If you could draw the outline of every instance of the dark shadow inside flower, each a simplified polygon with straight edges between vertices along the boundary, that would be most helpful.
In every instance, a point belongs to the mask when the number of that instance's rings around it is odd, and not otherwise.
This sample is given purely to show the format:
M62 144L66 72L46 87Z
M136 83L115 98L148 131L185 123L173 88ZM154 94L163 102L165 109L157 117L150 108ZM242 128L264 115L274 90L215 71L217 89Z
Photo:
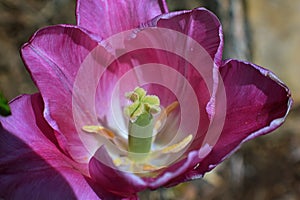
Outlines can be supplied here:
M111 194L104 194L102 191L105 187L106 191L113 192L115 196L123 197L134 196L135 193L144 189L145 189L146 185L140 177L134 175L134 174L117 170L111 167L114 165L111 159L111 157L107 152L104 147L100 147L90 161L89 166L89 170L92 178L88 179L89 184L93 187L96 192L100 192L99 196L106 198L110 197ZM114 190L117 184L118 190ZM127 186L130 185L130 187Z
M41 98L40 94L36 94L38 95L34 95L30 98L32 98L32 102L31 103L34 114L36 116L35 118L35 122L39 129L44 131L41 132L56 146L56 147L59 151L65 154L67 154L67 153L59 144L56 137L55 136L55 132L49 125L46 121L44 117L40 117L42 114L44 110L44 104L41 100Z
M72 198L76 199L76 196L69 184L69 183L62 174L53 167L43 158L20 139L0 127L0 179L1 185L0 190L1 198L8 199L59 199L64 198L68 199ZM57 187L58 183L60 187Z

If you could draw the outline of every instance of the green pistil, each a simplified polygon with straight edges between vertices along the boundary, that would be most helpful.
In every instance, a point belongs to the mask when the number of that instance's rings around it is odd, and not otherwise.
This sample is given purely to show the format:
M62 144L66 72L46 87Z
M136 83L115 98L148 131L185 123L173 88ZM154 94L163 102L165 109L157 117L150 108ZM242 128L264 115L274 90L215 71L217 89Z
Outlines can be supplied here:
M129 157L131 159L134 161L143 161L147 156L151 149L152 142L153 128L154 130L153 114L160 112L160 101L158 97L153 95L146 95L146 91L144 89L137 87L134 91L126 94L127 98L132 101L132 104L126 107L124 111L129 118L129 124L128 129L129 135L128 139Z

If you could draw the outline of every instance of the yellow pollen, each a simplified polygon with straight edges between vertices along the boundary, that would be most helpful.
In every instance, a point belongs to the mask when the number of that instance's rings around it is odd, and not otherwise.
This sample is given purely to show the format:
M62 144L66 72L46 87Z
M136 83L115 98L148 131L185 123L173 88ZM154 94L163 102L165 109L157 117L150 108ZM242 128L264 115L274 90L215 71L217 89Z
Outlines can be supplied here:
M122 160L119 158L117 158L113 160L114 165L118 167L122 164Z

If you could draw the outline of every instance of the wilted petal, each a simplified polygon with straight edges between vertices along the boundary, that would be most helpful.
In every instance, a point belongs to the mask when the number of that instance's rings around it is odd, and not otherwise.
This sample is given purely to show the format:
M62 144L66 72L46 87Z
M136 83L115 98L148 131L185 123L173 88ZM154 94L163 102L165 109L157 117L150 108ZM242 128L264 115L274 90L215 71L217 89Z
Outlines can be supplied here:
M44 115L49 124L58 132L58 141L62 148L73 156L76 160L83 160L86 158L87 154L81 142L75 129L72 111L72 93L74 80L80 66L87 55L97 44L83 31L79 28L65 25L59 25L42 29L35 33L31 40L23 46L21 51L23 59L33 79L36 83L42 95L45 105Z
M163 28L168 28L173 30L178 31L192 38L198 42L209 54L213 60L217 65L220 65L222 61L223 39L222 27L217 17L212 13L204 8L196 8L198 9L191 10L174 12L163 14L152 20L142 26L155 26ZM176 41L176 38L173 39Z
M277 128L283 123L292 104L292 100L288 88L271 72L253 64L234 60L229 60L223 63L225 64L220 68L220 72L223 79L227 96L227 113L224 127L220 137L217 143L213 148L211 152L199 165L195 170L192 165L191 168L168 184L172 184L196 178L208 171L212 169L235 151L243 143L258 136L266 134Z
M100 40L100 38L106 38L114 34L127 30L132 29L137 27L140 23L145 22L159 15L168 11L165 0L133 0L129 1L115 0L114 1L108 0L92 0L88 1L78 0L77 3L77 24L80 26L85 28L91 32L96 37Z
M0 127L0 197L7 199L99 199L86 181L85 178L80 172L84 168L71 160L58 150L53 138L53 130L44 123L42 113L40 107L43 103L39 94L31 96L23 96L16 99L10 104L12 111L12 116L5 118L1 117L0 122L4 128Z
M113 168L110 166L114 166L110 157L104 147L100 147L95 154L95 156L91 159L89 164L90 174L95 184L95 191L98 188L104 188L120 198L136 198L136 193L146 188L145 182L139 177L133 174L120 171Z

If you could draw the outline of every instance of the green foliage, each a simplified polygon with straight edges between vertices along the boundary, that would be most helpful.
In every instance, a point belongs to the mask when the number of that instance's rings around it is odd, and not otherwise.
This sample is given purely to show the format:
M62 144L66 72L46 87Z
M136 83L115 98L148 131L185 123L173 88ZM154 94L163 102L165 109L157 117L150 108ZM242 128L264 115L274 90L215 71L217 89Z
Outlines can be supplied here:
M7 116L11 114L10 108L8 104L8 101L0 91L0 115L3 116Z

